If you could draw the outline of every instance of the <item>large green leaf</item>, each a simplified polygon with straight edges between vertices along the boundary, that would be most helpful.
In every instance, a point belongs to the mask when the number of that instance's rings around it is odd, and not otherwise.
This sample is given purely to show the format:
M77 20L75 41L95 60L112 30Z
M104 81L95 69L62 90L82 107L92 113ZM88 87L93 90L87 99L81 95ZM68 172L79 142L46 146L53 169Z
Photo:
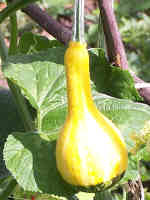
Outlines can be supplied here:
M17 132L7 138L7 142L4 149L4 156L6 163L7 168L11 171L12 175L17 179L18 183L22 186L24 190L29 191L47 193L59 196L68 196L66 197L72 196L75 192L70 185L64 182L58 172L56 168L55 151L55 146L57 134L45 135L47 134L29 133L23 133Z
M50 49L46 52L38 54L23 56L18 56L14 59L12 56L9 60L7 65L4 70L6 77L18 85L22 90L24 94L32 105L38 112L38 128L43 131L48 132L55 129L63 124L66 113L66 83L63 63L64 49L60 48L53 48L55 49Z

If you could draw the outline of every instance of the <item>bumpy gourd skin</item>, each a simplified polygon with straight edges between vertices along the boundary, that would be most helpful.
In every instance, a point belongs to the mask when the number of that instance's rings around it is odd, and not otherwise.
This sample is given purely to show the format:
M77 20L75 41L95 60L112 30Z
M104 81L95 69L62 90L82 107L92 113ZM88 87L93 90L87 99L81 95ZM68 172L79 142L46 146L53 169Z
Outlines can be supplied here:
M89 57L86 45L79 42L70 42L69 47L66 52L65 57L65 61L67 80L68 104L68 116L58 139L56 147L56 157L57 167L64 180L72 185L88 187L107 182L120 175L126 170L127 166L128 159L126 146L118 129L103 115L98 111L92 99L90 87L89 64Z

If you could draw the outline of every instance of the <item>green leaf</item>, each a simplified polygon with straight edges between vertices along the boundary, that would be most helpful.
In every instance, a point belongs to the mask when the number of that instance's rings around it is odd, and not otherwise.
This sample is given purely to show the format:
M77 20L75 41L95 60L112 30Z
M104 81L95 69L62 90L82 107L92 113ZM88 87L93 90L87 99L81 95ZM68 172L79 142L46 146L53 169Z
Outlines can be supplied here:
M4 177L8 175L8 170L6 170L6 168L4 164L3 155L2 157L3 147L5 142L8 135L9 134L14 131L23 131L23 125L21 120L19 117L15 103L13 98L9 90L5 88L0 88L0 125L0 178Z
M35 34L31 32L25 32L22 36L19 42L18 48L18 52L25 54L27 53L31 53L35 52L34 53L39 51L46 50L49 48L61 46L63 46L59 41L55 40L50 40L47 38L43 36Z
M4 70L5 76L18 85L22 90L24 94L32 105L38 112L38 127L39 131L48 132L52 130L58 129L64 122L67 110L66 109L66 82L65 77L64 66L59 63L63 63L64 49L60 48L54 48L47 51L39 54L18 56L15 57L15 60L12 56L8 61L7 65L5 65Z
M7 168L8 168L19 184L24 190L28 191L44 193L52 194L58 196L64 196L68 197L74 194L75 192L70 185L63 181L56 168L55 152L55 148L57 135L56 133L50 135L34 133L23 133L17 132L8 137L7 141L4 148L4 156Z
M118 67L112 66L109 63L106 59L104 51L101 49L91 49L90 52L90 58L91 74L91 78L94 82L96 86L96 88L99 92L104 93L117 98L125 99L129 99L135 101L142 101L142 99L135 88L133 79L129 72L127 70L123 70Z

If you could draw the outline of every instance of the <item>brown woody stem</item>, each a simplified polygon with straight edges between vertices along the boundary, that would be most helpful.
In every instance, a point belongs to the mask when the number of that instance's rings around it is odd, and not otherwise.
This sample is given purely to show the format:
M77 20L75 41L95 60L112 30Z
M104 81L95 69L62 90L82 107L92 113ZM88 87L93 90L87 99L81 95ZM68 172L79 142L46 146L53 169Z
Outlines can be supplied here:
M128 69L128 65L126 56L125 52L121 38L120 33L119 33L117 24L114 12L113 11L112 4L111 0L99 0L99 4L101 16L103 26L106 42L107 48L107 52L109 59L110 62L113 63L123 69Z

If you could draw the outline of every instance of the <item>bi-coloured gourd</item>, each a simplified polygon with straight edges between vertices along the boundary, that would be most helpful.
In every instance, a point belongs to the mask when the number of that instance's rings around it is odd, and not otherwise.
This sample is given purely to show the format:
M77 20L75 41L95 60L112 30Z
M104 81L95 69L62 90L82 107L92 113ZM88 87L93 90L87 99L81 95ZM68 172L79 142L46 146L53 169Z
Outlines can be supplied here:
M114 179L124 173L127 167L128 157L126 147L120 132L110 120L106 118L103 114L99 112L94 103L92 98L90 85L89 62L89 56L85 43L75 41L71 41L65 55L65 60L67 83L68 105L68 115L66 121L57 141L56 150L56 162L58 170L65 181L72 185L87 187L96 185L106 183Z

